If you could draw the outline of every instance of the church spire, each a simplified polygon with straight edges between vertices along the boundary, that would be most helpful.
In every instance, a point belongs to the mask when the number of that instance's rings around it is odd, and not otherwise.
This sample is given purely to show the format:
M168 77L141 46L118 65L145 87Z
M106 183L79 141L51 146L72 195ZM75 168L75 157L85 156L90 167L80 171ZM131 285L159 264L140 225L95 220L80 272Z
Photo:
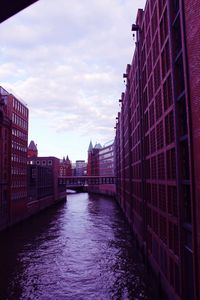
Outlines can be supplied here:
M91 152L93 148L92 142L91 140L88 148L88 152Z

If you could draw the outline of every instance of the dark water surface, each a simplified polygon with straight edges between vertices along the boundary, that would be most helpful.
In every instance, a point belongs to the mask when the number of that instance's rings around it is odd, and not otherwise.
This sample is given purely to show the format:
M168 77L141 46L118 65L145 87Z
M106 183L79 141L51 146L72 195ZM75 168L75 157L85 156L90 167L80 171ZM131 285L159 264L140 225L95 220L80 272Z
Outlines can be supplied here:
M120 210L114 200L101 196L85 194L69 194L67 202L56 207L49 209L0 235L0 300L9 299L32 299L53 300L72 299L81 300L132 299L136 300L149 299L143 278L143 266L139 263L132 237Z

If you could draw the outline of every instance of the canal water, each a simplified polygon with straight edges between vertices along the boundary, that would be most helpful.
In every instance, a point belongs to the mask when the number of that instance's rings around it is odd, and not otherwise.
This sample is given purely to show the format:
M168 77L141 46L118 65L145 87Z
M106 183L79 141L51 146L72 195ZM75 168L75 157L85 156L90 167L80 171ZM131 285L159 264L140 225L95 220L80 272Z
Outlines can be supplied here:
M0 235L0 300L36 299L47 300L105 300L110 299L115 300L119 299L148 300L147 289L143 276L144 269L138 257L133 238L118 206L112 198L83 193L68 195L67 202L51 208L7 231Z

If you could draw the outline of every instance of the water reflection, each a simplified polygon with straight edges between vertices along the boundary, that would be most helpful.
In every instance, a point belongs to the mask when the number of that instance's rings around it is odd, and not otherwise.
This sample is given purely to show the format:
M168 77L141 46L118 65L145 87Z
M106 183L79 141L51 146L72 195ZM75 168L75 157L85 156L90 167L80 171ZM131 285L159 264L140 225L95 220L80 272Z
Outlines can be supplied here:
M0 284L0 299L42 299L46 300L57 299L118 299L148 299L144 282L141 276L143 269L136 254L134 243L126 223L117 205L114 200L100 196L84 194L70 194L66 203L45 212L6 232L0 236L1 253L0 260L1 279Z

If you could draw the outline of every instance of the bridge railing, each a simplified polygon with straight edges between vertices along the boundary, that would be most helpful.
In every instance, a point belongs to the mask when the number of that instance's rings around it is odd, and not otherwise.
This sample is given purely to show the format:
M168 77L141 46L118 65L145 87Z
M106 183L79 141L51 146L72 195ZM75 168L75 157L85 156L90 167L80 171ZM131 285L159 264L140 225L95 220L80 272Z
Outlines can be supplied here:
M73 186L77 186L94 185L111 184L115 184L116 182L116 177L114 176L67 176L65 177L59 177L58 180L58 184L60 185Z

